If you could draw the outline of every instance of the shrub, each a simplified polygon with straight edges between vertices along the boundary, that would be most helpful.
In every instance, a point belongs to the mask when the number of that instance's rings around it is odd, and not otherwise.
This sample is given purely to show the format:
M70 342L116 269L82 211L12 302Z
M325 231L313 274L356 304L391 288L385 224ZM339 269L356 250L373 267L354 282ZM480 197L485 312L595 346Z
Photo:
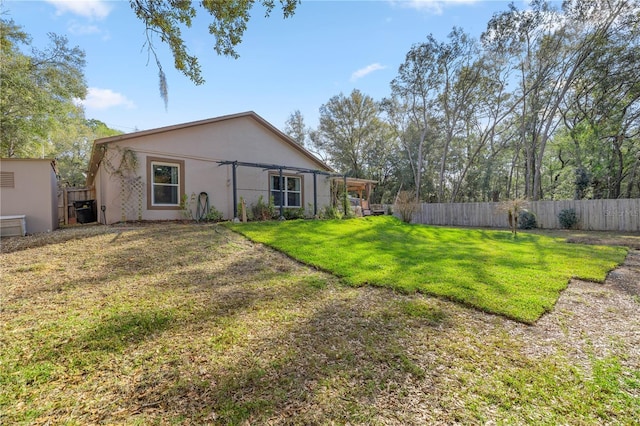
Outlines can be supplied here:
M250 210L252 213L252 215L255 220L264 221L273 219L277 214L275 207L271 198L268 203L265 203L262 194L258 199L257 203L251 206Z
M343 219L351 219L356 217L356 214L354 210L349 206L348 205L346 212L347 213L342 212L343 214Z
M342 208L341 212L342 214L342 218L346 219L355 218L356 216L355 212L351 205L347 191L342 194Z
M296 219L304 219L305 215L305 211L302 207L297 209L287 208L289 209L284 209L283 214L285 219L289 220Z
M343 213L337 207L329 205L327 205L320 211L319 216L322 219L340 219L343 217Z
M535 214L529 211L524 210L520 212L518 221L520 229L533 229L537 228L537 222Z
M415 194L410 191L401 191L398 195L396 201L394 209L400 216L400 217L403 222L410 223L417 209L418 205L415 199Z
M564 229L571 229L575 228L578 222L578 218L575 209L570 208L568 209L564 209L558 214L558 218L561 226Z
M209 212L205 215L204 220L206 221L219 222L223 220L223 216L222 212L221 212L214 207L212 206L209 210Z
M182 195L179 206L182 215L184 219L189 220L194 220L193 209L192 211L192 206L195 205L196 199L196 195L192 192L190 197L186 194Z

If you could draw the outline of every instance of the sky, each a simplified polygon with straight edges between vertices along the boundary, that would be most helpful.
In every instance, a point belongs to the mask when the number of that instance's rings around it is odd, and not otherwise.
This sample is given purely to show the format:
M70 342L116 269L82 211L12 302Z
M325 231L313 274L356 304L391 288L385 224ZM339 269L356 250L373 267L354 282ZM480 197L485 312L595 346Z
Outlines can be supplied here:
M190 53L198 56L205 83L198 86L174 68L170 51L156 39L156 46L167 77L169 94L167 108L160 96L157 66L147 53L144 26L135 16L127 0L48 1L1 0L2 19L11 19L32 37L32 46L42 50L48 45L48 32L66 36L70 46L79 46L86 54L85 76L89 94L82 102L87 118L100 120L112 128L125 132L150 129L247 111L254 111L278 128L283 129L286 121L295 110L300 110L307 126L317 127L320 107L339 93L348 96L355 88L377 100L391 95L390 85L411 46L424 41L429 34L444 41L455 25L478 38L494 14L508 9L508 1L498 0L356 0L348 1L302 0L292 17L284 19L278 8L267 19L261 6L254 7L243 41L237 48L239 59L218 56L213 49L213 40L207 29L209 15L202 9L192 27L183 31Z

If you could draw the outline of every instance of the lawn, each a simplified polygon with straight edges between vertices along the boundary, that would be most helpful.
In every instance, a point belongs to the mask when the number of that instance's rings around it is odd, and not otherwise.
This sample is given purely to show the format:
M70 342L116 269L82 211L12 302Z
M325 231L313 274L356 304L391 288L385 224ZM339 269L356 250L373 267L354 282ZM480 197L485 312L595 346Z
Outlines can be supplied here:
M351 285L374 285L407 292L416 292L445 297L488 312L500 314L525 323L532 323L553 307L560 293L573 277L600 282L604 281L607 273L623 261L627 253L626 248L569 244L560 239L539 235L519 233L515 239L510 232L502 231L459 229L406 224L390 216L341 221L258 222L230 225L232 229L258 242L266 244L304 263L335 274Z
M307 266L218 225L135 225L110 227L88 226L3 242L0 269L0 425L55 424L191 425L264 424L284 425L565 424L634 424L640 416L640 369L638 299L613 287L594 285L593 295L578 294L532 326L419 293L404 294L381 287L345 285L341 279ZM592 327L585 317L605 321L603 327Z

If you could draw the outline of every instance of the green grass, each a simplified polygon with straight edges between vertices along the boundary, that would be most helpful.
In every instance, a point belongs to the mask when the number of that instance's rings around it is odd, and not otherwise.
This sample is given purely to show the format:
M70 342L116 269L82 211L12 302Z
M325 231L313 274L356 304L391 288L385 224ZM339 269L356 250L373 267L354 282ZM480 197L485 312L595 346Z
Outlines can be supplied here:
M541 235L521 233L515 238L508 231L477 230L409 225L389 216L341 221L312 221L258 222L230 225L232 229L258 242L266 244L307 264L335 274L351 285L370 285L386 287L406 292L419 292L448 298L487 312L501 314L524 323L532 323L553 307L560 293L572 277L599 282L604 281L607 273L623 261L628 250L620 247L592 246L566 243L562 240Z
M161 225L85 228L48 234L31 246L0 254L0 425L60 424L177 425L211 424L334 425L433 424L521 424L632 425L640 418L640 361L635 336L640 334L633 297L614 286L602 286L602 295L565 293L570 302L563 305L573 313L553 311L543 325L525 325L439 298L369 286L353 287L217 225ZM607 322L590 314L592 308L607 306ZM561 317L572 337L568 339L558 325Z

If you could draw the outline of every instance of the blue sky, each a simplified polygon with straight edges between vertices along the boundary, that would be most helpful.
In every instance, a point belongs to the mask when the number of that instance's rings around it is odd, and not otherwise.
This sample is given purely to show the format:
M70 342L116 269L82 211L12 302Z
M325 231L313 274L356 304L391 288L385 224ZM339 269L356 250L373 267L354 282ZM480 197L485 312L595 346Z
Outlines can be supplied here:
M136 19L127 1L5 1L2 5L4 19L11 18L32 36L34 47L45 48L48 32L68 36L70 46L78 46L86 52L87 65L85 71L89 94L84 102L86 117L101 120L111 127L126 132L148 129L252 110L282 130L289 115L296 109L301 111L308 126L317 127L320 106L336 95L357 89L377 100L390 95L390 84L412 44L424 41L429 33L442 41L455 25L478 37L494 13L507 9L508 1L447 0L343 1L302 0L293 17L284 20L276 10L266 19L260 6L254 9L242 43L238 48L239 60L215 55L212 38L207 31L207 13L202 13L191 28L184 32L190 51L199 57L205 84L197 86L174 69L170 52L157 41L157 45L168 81L169 101L167 109L159 95L157 68L144 47L146 39L142 23Z

